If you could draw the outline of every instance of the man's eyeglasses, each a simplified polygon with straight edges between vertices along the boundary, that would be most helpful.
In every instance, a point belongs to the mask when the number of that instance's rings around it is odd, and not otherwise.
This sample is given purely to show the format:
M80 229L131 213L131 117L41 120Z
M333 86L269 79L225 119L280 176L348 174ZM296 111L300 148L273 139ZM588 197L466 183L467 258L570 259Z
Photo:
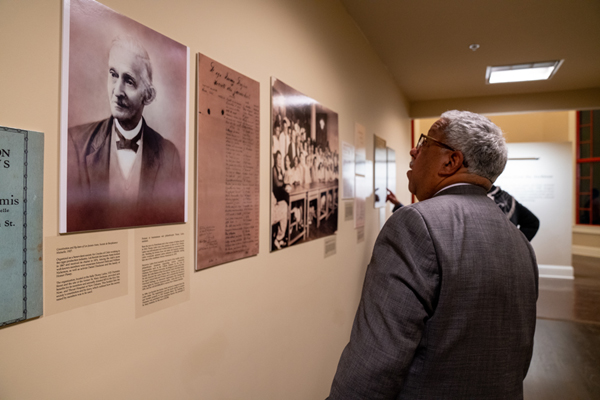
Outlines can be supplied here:
M434 138L424 134L421 134L421 135L417 143L416 148L418 150L426 144L428 140L430 140L435 144L441 147L448 149L452 151L457 151L457 150L450 146Z
M420 149L428 142L426 141L431 140L433 144L437 145L444 148L448 149L452 151L460 151L434 138L424 134L421 134L416 146L417 151L418 150ZM463 163L464 167L468 167L466 160L463 159Z

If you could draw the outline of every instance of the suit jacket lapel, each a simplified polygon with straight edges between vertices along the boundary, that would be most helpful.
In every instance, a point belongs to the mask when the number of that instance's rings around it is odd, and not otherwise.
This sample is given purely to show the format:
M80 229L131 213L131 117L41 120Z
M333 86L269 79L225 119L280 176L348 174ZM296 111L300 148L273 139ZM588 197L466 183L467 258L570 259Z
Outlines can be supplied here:
M159 152L159 148L156 135L151 128L147 126L144 119L142 127L143 131L142 138L143 143L142 158L142 169L140 179L140 186L139 195L147 199L151 197L153 192L154 186L160 165Z
M88 150L86 156L86 166L89 185L92 192L102 191L107 189L109 177L110 151L112 126L113 119L111 117L100 124L96 130L91 136L87 146Z

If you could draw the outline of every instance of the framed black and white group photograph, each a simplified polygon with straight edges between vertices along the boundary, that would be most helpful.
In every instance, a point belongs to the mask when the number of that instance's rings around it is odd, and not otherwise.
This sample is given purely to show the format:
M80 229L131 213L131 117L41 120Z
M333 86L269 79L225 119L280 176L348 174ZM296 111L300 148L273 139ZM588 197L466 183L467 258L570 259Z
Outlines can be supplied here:
M271 232L271 252L290 246L334 234L337 230L338 220L339 189L338 114L332 111L277 79L272 78L272 117L271 121L272 135L271 153L272 157Z
M64 0L61 120L61 150L60 233L187 222L187 164L189 96L189 48L92 0Z

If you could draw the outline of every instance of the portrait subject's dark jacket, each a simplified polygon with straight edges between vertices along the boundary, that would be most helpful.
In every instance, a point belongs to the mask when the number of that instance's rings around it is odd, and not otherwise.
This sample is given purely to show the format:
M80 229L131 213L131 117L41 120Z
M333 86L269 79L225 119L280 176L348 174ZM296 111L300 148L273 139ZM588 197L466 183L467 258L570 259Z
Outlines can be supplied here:
M113 117L101 121L70 128L68 134L67 209L67 232L182 222L184 221L184 177L178 151L174 145L148 126L144 120L142 125L143 137L142 161L138 201L138 205L132 210L122 210L110 202L109 193L110 149Z
M400 208L387 221L374 246L373 255L367 270L362 295L348 344L342 354L332 386L330 399L523 399L523 384L532 356L538 286L538 272L534 251L525 237L487 196L485 189L472 185L450 187L430 199Z

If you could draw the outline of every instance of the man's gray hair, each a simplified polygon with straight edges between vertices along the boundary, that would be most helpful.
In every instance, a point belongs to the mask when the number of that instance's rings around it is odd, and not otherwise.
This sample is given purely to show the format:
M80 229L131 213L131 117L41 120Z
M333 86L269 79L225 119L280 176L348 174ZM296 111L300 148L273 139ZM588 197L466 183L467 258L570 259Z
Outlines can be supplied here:
M445 112L441 116L445 123L444 131L447 144L462 152L469 172L488 179L493 183L503 171L506 165L508 152L502 130L487 118L481 115L466 111L453 110Z

